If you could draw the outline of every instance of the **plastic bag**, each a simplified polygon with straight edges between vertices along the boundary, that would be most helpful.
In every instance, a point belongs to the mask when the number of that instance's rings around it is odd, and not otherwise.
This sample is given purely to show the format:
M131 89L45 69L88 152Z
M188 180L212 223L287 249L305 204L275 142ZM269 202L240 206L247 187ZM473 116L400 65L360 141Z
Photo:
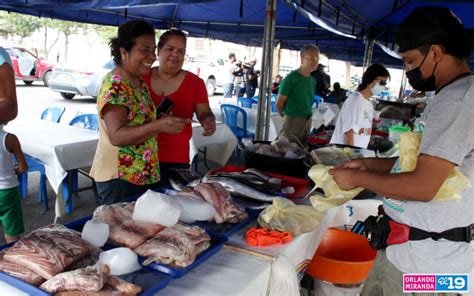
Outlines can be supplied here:
M321 213L315 210L313 207L305 205L296 205L288 199L279 198L272 201L274 202L269 206L258 216L258 223L264 228L272 230L284 231L288 231L294 236L311 231L317 227L325 216L325 213Z
M362 188L357 188L350 190L344 190L339 187L332 176L329 174L329 170L333 168L332 166L326 166L318 164L319 165L315 165L309 170L308 175L314 182L316 184L312 191L313 191L317 188L321 188L324 192L326 197L316 195L310 196L310 201L314 208L315 208L319 211L323 212L329 209L343 204L354 198L356 196L364 189Z
M418 152L421 140L421 134L414 132L400 133L400 166L401 172L412 172L416 167ZM471 182L464 174L463 175L457 166L449 173L448 177L438 191L433 200L443 201L452 200L457 200L461 199L459 192L471 187Z

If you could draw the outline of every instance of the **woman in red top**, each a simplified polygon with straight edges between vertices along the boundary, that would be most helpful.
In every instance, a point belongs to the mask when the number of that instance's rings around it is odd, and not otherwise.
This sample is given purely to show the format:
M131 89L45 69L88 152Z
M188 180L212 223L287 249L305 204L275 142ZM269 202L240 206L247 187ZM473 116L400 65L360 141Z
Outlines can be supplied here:
M162 34L158 43L158 47L159 67L154 67L150 71L144 78L150 89L151 96L156 106L166 97L170 99L174 104L170 112L175 116L192 119L194 113L195 113L204 130L203 135L208 136L212 135L215 131L216 127L215 118L209 105L207 93L204 82L197 76L189 72L182 69L183 64L186 52L186 36L183 31L175 29L171 29ZM158 133L158 139L161 179L161 186L169 186L169 170L175 168L189 168L189 141L192 136L192 124L187 124L181 133L176 134Z

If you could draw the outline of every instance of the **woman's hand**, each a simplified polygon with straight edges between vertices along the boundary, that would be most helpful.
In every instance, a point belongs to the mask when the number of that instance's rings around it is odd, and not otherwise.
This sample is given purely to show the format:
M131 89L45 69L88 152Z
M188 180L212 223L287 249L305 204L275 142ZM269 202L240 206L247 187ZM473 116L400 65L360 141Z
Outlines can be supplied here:
M214 115L206 117L200 121L201 124L204 130L202 134L204 136L209 136L213 135L216 129L216 123Z
M187 118L178 117L169 115L167 115L160 117L157 121L158 126L158 131L161 133L176 134L181 133L186 125L186 124L191 123L191 120Z

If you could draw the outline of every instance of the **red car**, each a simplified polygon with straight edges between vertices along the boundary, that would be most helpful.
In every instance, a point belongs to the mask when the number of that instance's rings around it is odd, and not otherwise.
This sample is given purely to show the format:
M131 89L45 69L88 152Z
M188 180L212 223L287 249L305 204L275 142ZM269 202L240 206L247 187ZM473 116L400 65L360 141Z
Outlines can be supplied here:
M46 61L39 57L36 50L34 54L26 49L21 47L12 47L8 48L4 48L8 53L13 63L13 67L15 74L15 78L18 80L22 80L27 85L33 84L33 81L43 81L45 86L49 86L49 80L52 74L52 70L55 65L51 63Z

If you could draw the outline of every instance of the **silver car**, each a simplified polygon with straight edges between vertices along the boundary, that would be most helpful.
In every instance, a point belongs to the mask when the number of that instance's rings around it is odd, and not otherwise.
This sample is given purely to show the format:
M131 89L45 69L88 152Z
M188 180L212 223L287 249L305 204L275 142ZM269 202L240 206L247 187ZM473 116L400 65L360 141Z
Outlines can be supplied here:
M49 83L50 89L60 93L63 98L69 100L75 97L76 95L89 96L97 98L99 90L103 77L116 66L112 59L101 67L92 71L84 71L59 65L54 68Z

